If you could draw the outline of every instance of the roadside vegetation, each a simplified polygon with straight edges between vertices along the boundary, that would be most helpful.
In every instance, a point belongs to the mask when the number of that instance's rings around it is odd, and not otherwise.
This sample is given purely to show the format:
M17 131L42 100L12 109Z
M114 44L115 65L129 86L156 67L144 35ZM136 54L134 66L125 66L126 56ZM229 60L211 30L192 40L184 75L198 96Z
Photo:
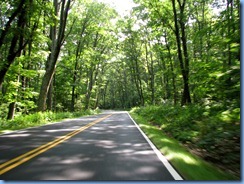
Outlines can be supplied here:
M135 7L125 16L120 15L114 8L107 4L91 0L85 1L81 0L73 1L44 0L16 1L1 1L0 36L0 131L14 130L92 113L89 109L130 109L134 107L133 114L145 120L146 125L158 132L162 133L162 137L158 136L157 142L166 137L181 143L187 150L231 174L240 178L240 59L240 25L241 5L239 0L226 1L198 0L156 0L152 1L144 0L133 0ZM196 179L184 174L185 178Z
M27 115L21 115L16 117L12 120L0 119L0 134L3 133L15 130L17 130L32 127L43 125L48 123L52 123L58 121L69 118L74 118L89 115L97 114L101 112L99 109L95 109L97 110L87 110L76 112L70 113L72 112L59 112L55 113L50 111L46 112L39 112Z
M222 111L220 107L207 108L196 105L191 105L182 107L180 106L164 105L162 106L150 106L138 108L133 108L131 111L132 116L149 137L175 167L182 174L185 179L192 180L233 180L240 179L240 109L237 108L232 110Z

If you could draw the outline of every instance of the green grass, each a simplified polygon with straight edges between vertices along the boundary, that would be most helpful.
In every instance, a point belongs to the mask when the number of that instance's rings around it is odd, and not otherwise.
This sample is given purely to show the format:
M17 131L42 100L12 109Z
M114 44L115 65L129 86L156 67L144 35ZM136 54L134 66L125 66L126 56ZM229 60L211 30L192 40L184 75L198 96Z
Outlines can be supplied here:
M192 154L183 146L176 140L164 134L162 130L158 127L152 125L146 121L144 117L138 115L132 112L131 111L131 115L145 133L155 145L166 157L170 162L183 177L186 180L239 180L236 177L222 171L221 170L200 158Z
M74 118L87 115L91 115L100 113L100 110L84 110L86 111L72 112L74 113L68 112L60 112L56 113L52 112L38 112L33 114L27 115L21 115L16 117L12 120L8 120L0 119L0 134L16 130L18 130L31 127L40 126L45 124L54 122L69 118Z

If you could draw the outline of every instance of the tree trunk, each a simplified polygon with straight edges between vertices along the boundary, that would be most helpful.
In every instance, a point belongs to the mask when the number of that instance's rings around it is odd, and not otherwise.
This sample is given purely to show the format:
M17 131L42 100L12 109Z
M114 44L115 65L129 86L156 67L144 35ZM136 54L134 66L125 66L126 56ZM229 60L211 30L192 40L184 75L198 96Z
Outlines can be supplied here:
M172 0L173 12L174 13L175 33L177 43L178 57L180 63L181 71L183 78L183 92L182 96L181 105L185 105L186 104L191 103L190 93L189 88L189 76L188 78L189 72L189 57L188 57L186 41L185 28L183 18L184 12L185 2L184 0L182 4L178 1L180 8L180 17L177 16L175 1L176 0ZM184 59L183 58L181 44L181 38L182 40L183 49L184 55ZM178 25L178 19L181 27L181 31L182 35L180 33L180 29Z
M154 63L152 53L150 53L151 67L151 87L152 91L151 94L151 101L152 105L155 105L155 78L154 67Z
M109 82L106 82L103 94L103 108L106 108L106 99L107 89Z
M184 70L185 71L184 74L184 78L183 76L184 82L184 86L182 100L182 105L183 105L191 103L191 100L189 86L189 58L187 48L187 43L185 31L185 24L182 19L184 18L182 17L180 22L182 34L181 41L182 39L183 51L185 63Z
M13 62L15 58L17 55L17 53L15 53L15 48L17 44L18 40L18 36L16 35L12 38L11 45L9 51L9 53L7 59L7 63L4 63L0 70L0 85L1 87L4 80L4 78L10 66Z
M11 29L11 25L14 20L18 15L19 13L23 12L24 8L25 10L24 5L26 0L21 0L17 8L16 9L9 18L6 19L8 20L7 23L3 26L5 27L1 29L0 44L0 49L2 45L3 45L4 41L5 38L8 33L9 29Z
M56 56L53 55L55 55L54 53L55 51L51 53L51 58L47 66L47 68L43 78L38 101L38 106L37 111L45 111L47 109L46 104L47 97L49 89L51 82L52 81L56 66L57 56L58 53L60 53L56 51Z
M168 52L168 56L170 61L170 68L172 77L173 93L173 97L174 105L178 104L177 103L177 94L175 80L174 66L173 65L171 52L170 47L167 36L166 31L165 34L165 39L166 47Z
M24 47L24 35L22 34L18 35L15 35L12 40L9 52L7 59L7 66L8 66L5 71L5 75L8 69L13 62L14 62L15 58L20 56L22 51ZM18 25L18 27L24 30L24 29L26 25L27 20L26 19L26 8L23 8L19 17L17 25ZM11 102L9 106L9 110L7 119L11 120L12 118L13 120L16 106L16 101L12 102ZM15 47L17 46L17 42L18 42L18 46L17 50L19 51L15 52ZM17 80L19 83L20 78L19 73ZM17 100L17 96L15 97L16 99L14 100ZM18 88L17 90L17 95L18 93Z
M99 86L96 90L96 99L94 107L95 110L98 106L99 104Z
M71 112L74 112L75 110L75 106L74 108L75 104L75 90L76 86L77 74L78 58L76 58L74 71L73 76L72 92L71 99L71 110L70 108Z
M140 105L143 106L144 106L144 97L143 93L142 84L141 76L140 76L141 74L140 73L138 61L138 59L136 56L135 61L135 68L136 72L137 84L139 95L140 101Z
M28 15L27 9L28 11L27 2L25 5L26 0L21 0L17 8L13 13L8 19L8 21L5 26L1 29L0 44L0 49L4 43L4 41L7 34L8 36L8 31L11 31L12 34L11 25L15 18L18 17L17 26L18 30L20 27L22 34L13 34L13 35L10 46L8 55L6 60L7 62L2 64L0 67L0 89L1 87L5 76L9 68L14 61L14 60L21 52L24 49L31 39L33 32L36 30L37 26L35 23L34 25L31 31L32 31L30 35L28 35L28 40L26 37L23 32L26 30L24 30L25 28L28 20L27 13ZM19 40L19 47L17 48L16 49L17 43ZM31 6L31 1L28 6ZM26 38L24 43L24 38Z
M87 87L87 91L85 97L86 97L85 102L85 109L89 109L90 105L90 99L93 86L93 69L91 69L88 75L89 75L89 77Z
M16 104L16 102L11 102L9 105L9 109L7 118L8 120L12 120L14 117L15 110Z
M53 93L54 81L55 75L52 80L48 91L47 102L47 109L50 111L54 110L53 109Z
M58 25L55 25L51 28L50 35L52 42L51 51L47 64L46 71L43 78L38 101L37 107L37 111L45 111L46 109L46 104L47 96L52 79L55 72L56 65L59 54L61 47L63 44L64 40L64 36L66 25L68 14L68 13L70 6L70 0L68 0L66 4L65 5L65 1L62 2L60 13L60 20L58 29L58 33L56 32L57 26ZM54 6L56 15L58 15L58 9L59 5L57 0L54 0Z
M147 66L149 74L150 83L149 87L150 85L151 97L151 104L154 105L155 103L155 93L154 78L154 68L153 64L154 64L152 56L152 53L150 52L148 52L147 42L145 45L146 54L146 58ZM150 47L150 43L148 43L149 45L149 49ZM149 54L149 58L148 56Z

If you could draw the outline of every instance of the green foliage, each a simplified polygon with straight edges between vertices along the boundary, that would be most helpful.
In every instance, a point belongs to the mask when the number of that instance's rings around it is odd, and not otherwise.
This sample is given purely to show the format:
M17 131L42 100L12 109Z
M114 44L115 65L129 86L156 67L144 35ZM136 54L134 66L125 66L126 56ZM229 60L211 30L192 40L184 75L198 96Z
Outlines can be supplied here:
M237 177L230 174L225 171L222 171L212 164L205 161L201 158L191 153L182 145L175 139L169 136L164 132L162 131L160 127L152 125L144 116L138 115L144 110L140 110L140 108L134 108L131 112L132 116L142 129L145 133L155 145L164 155L183 177L186 180L196 180L200 181L205 180L237 180Z
M64 34L65 36L53 79L53 87L49 99L53 99L53 107L47 107L56 111L80 110L86 108L129 108L140 105L153 105L167 102L179 104L181 100L183 89L181 69L178 57L172 1L168 0L162 1L158 0L152 1L136 0L137 5L128 16L120 17L114 9L103 3L89 0L85 1L80 0L72 4L72 10L68 13L67 27ZM239 108L240 100L240 49L239 2L230 3L217 1L203 1L199 0L189 3L182 0L186 10L180 14L179 4L176 0L178 19L184 21L189 61L189 82L190 94L193 103L213 106L220 104L231 109ZM17 113L32 113L36 106L40 88L49 58L52 36L50 32L58 23L59 19L54 10L53 3L49 1L32 0L25 3L27 10L25 16L28 20L23 30L17 29L18 16L13 20L0 49L0 69L6 63L13 33L20 32L26 42L30 37L30 41L15 60L9 69L5 77L1 97L1 104L16 102L17 106ZM14 1L3 1L1 5L1 25L3 29L8 19L16 9L19 3ZM219 7L219 13L217 14L212 7Z
M144 118L153 125L160 127L162 131L166 133L170 136L187 145L194 150L198 149L204 159L212 162L221 167L229 170L238 176L240 173L240 109L238 108L225 110L222 106L204 107L197 105L184 106L184 107L179 106L165 105L159 106L151 106L133 109L132 112Z
M66 112L61 112L55 113L50 111L48 112L39 112L27 115L21 115L14 118L16 119L12 120L8 120L0 119L0 133L3 132L11 130L17 130L25 128L33 127L42 125L56 121L57 121L68 118L73 118L87 115L91 115L100 113L100 110L98 109L94 110L90 110L73 112L74 113Z
M0 120L6 118L6 116L8 112L8 103L2 103L0 106Z

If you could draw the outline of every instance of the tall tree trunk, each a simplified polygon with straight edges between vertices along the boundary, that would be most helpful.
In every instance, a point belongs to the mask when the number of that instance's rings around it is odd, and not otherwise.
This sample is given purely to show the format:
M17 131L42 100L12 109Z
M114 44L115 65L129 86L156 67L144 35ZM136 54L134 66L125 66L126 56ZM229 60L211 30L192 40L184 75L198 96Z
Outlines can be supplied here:
M15 18L19 15L19 13L23 12L26 0L21 0L17 8L16 9L9 18L6 19L8 20L4 26L5 27L1 29L0 44L0 49L1 47L4 43L4 40L6 36L8 33L9 29L11 29L12 22L13 22Z
M17 87L16 92L17 95L15 97L15 101L14 101L9 104L8 113L7 119L10 120L14 119L14 116L16 108L16 103L18 95L18 93L19 89ZM20 73L19 75L18 73L17 82L19 82L20 77Z
M58 53L57 51L53 51L51 54L51 58L47 65L46 71L42 80L42 84L41 86L40 93L38 101L38 106L37 110L40 111L45 111L47 107L46 106L46 102L49 89L55 71L56 65L57 56L54 56L56 52L57 55Z
M180 8L180 17L177 16L175 0L172 0L173 11L174 15L175 33L177 43L178 57L180 64L181 71L183 79L183 91L181 105L185 105L186 104L191 103L190 93L189 86L189 59L187 51L186 38L185 31L184 20L183 22L184 16L185 0L184 0L182 4L181 5L180 0L178 0L178 1ZM181 40L182 42L184 55L184 59L183 58L181 44ZM178 20L179 22L181 27L179 29ZM180 29L181 31L182 34L180 34Z
M227 1L227 35L229 39L230 39L232 35L235 31L235 27L230 24L232 23L234 25L232 22L234 21L233 18L234 17L233 14L233 0L229 1ZM228 43L227 46L228 53L227 62L227 71L229 68L232 64L232 58L231 47L231 43ZM229 81L230 83L230 79L228 79Z
M151 102L154 106L155 104L155 78L154 67L154 63L152 53L150 52L151 67L151 91L152 89L151 96Z
M78 58L76 57L75 65L74 69L73 78L72 90L71 101L71 110L70 108L71 112L74 112L75 110L75 95L76 97L75 92L76 85L77 75L77 70L78 62Z
M165 33L165 39L166 47L168 52L168 56L170 61L170 67L172 79L173 91L173 97L174 105L178 104L177 103L177 94L175 80L174 66L173 65L171 52L170 47L170 43L169 45L168 38L166 32Z
M88 20L90 19L86 18L85 19L83 23L80 36L80 41L79 39L78 44L76 50L76 56L74 69L73 76L72 94L71 97L71 105L70 109L72 113L73 112L75 111L75 104L76 96L75 92L76 88L77 75L78 65L79 59L84 46L84 44L82 44L82 38L84 34L88 24Z
M182 19L184 18L182 17L180 22L182 35L181 38L183 47L184 61L185 59L184 72L185 70L184 75L184 87L182 99L182 105L188 104L191 103L191 100L189 86L189 57L187 49L187 43L185 31L185 24Z
M98 108L99 102L99 87L97 87L96 92L96 101L95 102L94 109Z
M15 53L15 48L17 44L19 37L19 36L15 34L16 35L12 38L11 43L11 45L8 52L7 61L6 63L3 63L3 65L0 70L0 89L4 80L4 78L10 66L13 62L17 55L16 51Z
M89 109L90 105L90 100L91 94L93 87L93 70L92 68L88 74L89 77L87 85L87 91L85 97L85 109Z
M58 15L58 10L60 13L60 18L59 25L54 25L51 29L50 33L51 32L50 36L52 41L51 52L47 63L46 70L46 71L43 78L38 101L37 107L37 111L45 111L46 109L46 104L47 96L52 79L55 72L57 60L60 52L61 46L63 45L65 32L66 25L67 21L68 13L70 6L70 1L72 0L68 0L66 4L65 1L62 2L60 12L58 9L59 5L58 4L58 0L54 0L54 3L53 3L55 10L56 15ZM56 32L57 27L58 28L58 32Z
M105 85L105 87L103 93L103 108L106 108L106 99L107 89L109 82L108 80Z
M138 60L137 56L134 57L135 63L135 71L136 83L137 87L140 100L140 105L143 106L144 106L145 101L144 98L143 90L142 85L141 75L139 67Z
M7 57L8 67L14 62L15 57L19 57L23 48L24 40L24 35L22 34L20 35L15 35L12 40L11 45L9 52L8 59ZM27 22L26 11L26 7L22 9L17 23L18 27L24 30L25 27ZM16 105L16 101L12 102L11 102L9 106L9 110L8 114L7 119L10 119L9 120L14 118L14 116ZM18 43L18 49L17 47L18 52L15 52L15 48L17 45L17 41ZM20 77L20 73L18 73L17 81L19 82ZM16 99L14 100L17 100L17 96L15 97ZM17 95L18 93L18 88L17 90ZM6 71L7 73L7 68Z
M28 2L25 0L21 0L18 6L11 16L6 20L8 20L7 22L1 30L0 41L0 49L4 43L5 38L7 34L12 34L12 30L11 29L12 23L16 17L18 17L17 24L17 29L22 28L21 33L23 33L23 34L13 34L13 37L12 37L8 55L6 61L6 63L3 63L0 67L0 89L1 89L4 78L9 68L14 61L14 60L21 52L24 49L31 39L35 30L37 29L37 24L35 23L31 29L32 33L26 36L24 33L25 30L24 29L26 25L28 17L27 16L28 12L27 11L29 7L26 6L31 6L32 2L33 1ZM18 40L23 38L26 38L22 44L17 48L16 48Z
M98 63L92 63L90 68L90 72L88 72L88 74L89 80L88 80L86 96L85 103L85 109L89 109L90 107L90 100L94 84L95 84L97 80L97 76L99 71L99 62ZM93 49L95 50L98 44L99 40L99 32L96 32L95 38L93 44ZM106 45L100 52L99 54L102 55L106 48ZM94 60L94 62L95 62L99 61L99 58L95 57Z
M155 93L154 78L154 68L153 64L154 64L152 56L152 53L148 51L147 43L145 43L146 57L147 66L149 74L150 84L149 83L151 94L151 104L154 105L155 103ZM150 43L148 43L149 45L149 49L150 47ZM148 56L149 54L149 58Z

